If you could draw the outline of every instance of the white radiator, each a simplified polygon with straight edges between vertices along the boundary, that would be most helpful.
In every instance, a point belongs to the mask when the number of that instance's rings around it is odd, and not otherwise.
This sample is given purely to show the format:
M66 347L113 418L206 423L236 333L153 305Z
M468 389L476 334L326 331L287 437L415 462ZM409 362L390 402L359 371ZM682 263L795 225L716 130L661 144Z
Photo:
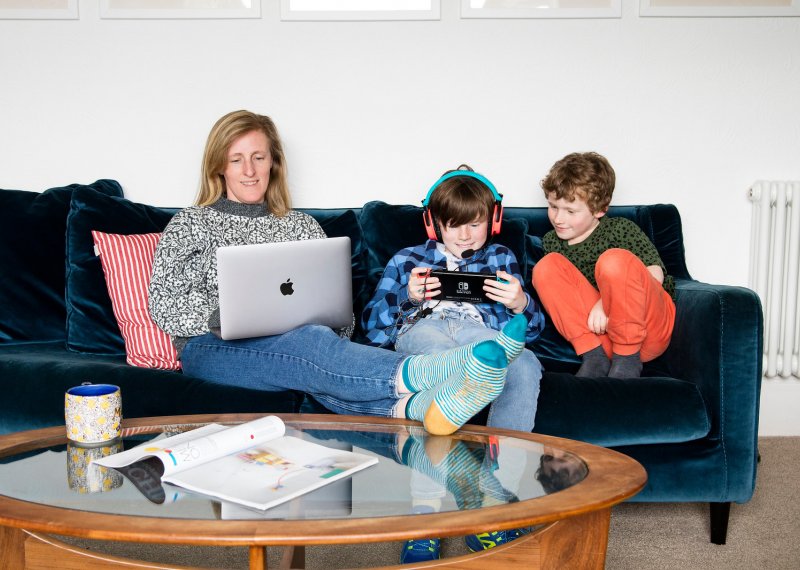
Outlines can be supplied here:
M758 181L750 189L749 194L752 206L750 269L750 286L761 297L764 313L764 376L768 378L776 377L800 379L800 289L797 285L800 261L800 182Z

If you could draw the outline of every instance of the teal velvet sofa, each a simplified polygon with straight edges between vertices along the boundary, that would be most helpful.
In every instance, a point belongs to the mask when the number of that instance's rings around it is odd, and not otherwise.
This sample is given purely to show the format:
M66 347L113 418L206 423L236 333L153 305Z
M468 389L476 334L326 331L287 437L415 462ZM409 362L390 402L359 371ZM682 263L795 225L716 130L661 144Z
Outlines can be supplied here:
M609 215L626 217L636 222L654 242L677 285L677 318L672 342L664 355L646 365L641 379L575 378L580 359L549 323L542 337L530 346L545 366L534 431L611 447L638 460L648 471L648 484L634 501L710 503L710 540L724 544L731 502L748 502L754 490L757 464L757 435L762 349L762 313L758 297L747 288L706 284L693 280L686 268L680 215L673 205L612 206ZM175 372L126 365L124 344L115 320L99 260L94 254L91 230L122 234L160 232L176 210L134 203L124 198L119 184L112 180L99 180L89 185L75 184L42 192L0 190L0 390L0 433L63 424L63 391L84 381L113 383L122 386L124 417L223 412L325 412L324 407L305 394L292 391L274 392L233 389ZM351 237L354 305L358 312L370 296L386 262L399 248L425 240L420 207L370 202L358 208L304 209L319 221L328 235ZM541 237L550 228L545 208L507 208L499 240L516 252L526 277L541 254ZM364 340L357 328L354 341ZM473 422L486 421L482 413Z

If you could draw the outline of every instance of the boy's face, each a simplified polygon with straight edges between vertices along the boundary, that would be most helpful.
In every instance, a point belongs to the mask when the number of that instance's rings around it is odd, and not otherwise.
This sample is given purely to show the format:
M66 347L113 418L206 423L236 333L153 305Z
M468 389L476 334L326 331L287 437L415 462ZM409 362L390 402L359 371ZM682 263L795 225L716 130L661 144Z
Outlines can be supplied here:
M470 223L456 226L448 226L440 223L440 229L443 243L447 251L459 258L465 250L478 250L483 246L487 239L488 225L488 219L481 220L479 218Z
M563 198L557 199L554 193L550 193L547 198L549 219L554 228L559 239L566 240L568 244L573 245L580 243L586 239L599 224L599 220L606 212L592 213L584 199L578 193L573 201L568 201Z

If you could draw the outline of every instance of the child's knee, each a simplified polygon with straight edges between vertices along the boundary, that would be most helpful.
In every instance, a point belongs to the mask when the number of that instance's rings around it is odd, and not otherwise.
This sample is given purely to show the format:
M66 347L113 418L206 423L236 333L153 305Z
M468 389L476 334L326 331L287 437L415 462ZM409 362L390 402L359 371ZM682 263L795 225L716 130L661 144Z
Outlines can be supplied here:
M595 276L596 280L601 281L604 279L625 275L631 263L637 263L643 266L643 264L636 255L627 250L619 248L613 248L605 251L599 256L595 266Z
M560 271L564 263L571 263L562 254L553 252L546 255L534 265L532 275L534 283L539 282L550 280L554 275Z

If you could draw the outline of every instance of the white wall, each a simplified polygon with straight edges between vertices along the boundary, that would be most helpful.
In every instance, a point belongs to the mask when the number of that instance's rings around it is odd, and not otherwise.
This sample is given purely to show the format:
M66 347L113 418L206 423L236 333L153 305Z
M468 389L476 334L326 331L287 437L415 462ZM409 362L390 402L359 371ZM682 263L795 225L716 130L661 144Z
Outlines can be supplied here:
M442 0L442 21L408 22L280 22L278 0L263 0L261 20L99 20L97 3L81 0L78 21L0 21L0 187L32 190L107 177L120 181L130 199L158 205L188 205L196 192L202 146L213 121L230 110L245 108L273 116L284 137L296 207L358 206L370 199L416 204L441 172L465 161L492 179L510 206L544 205L538 182L555 160L575 150L596 150L608 156L618 173L615 204L675 203L681 211L689 270L695 278L712 283L747 285L750 213L746 190L757 179L800 179L800 18L639 18L637 1L624 0L621 20L460 20L456 0ZM761 433L800 433L800 382L766 381Z

